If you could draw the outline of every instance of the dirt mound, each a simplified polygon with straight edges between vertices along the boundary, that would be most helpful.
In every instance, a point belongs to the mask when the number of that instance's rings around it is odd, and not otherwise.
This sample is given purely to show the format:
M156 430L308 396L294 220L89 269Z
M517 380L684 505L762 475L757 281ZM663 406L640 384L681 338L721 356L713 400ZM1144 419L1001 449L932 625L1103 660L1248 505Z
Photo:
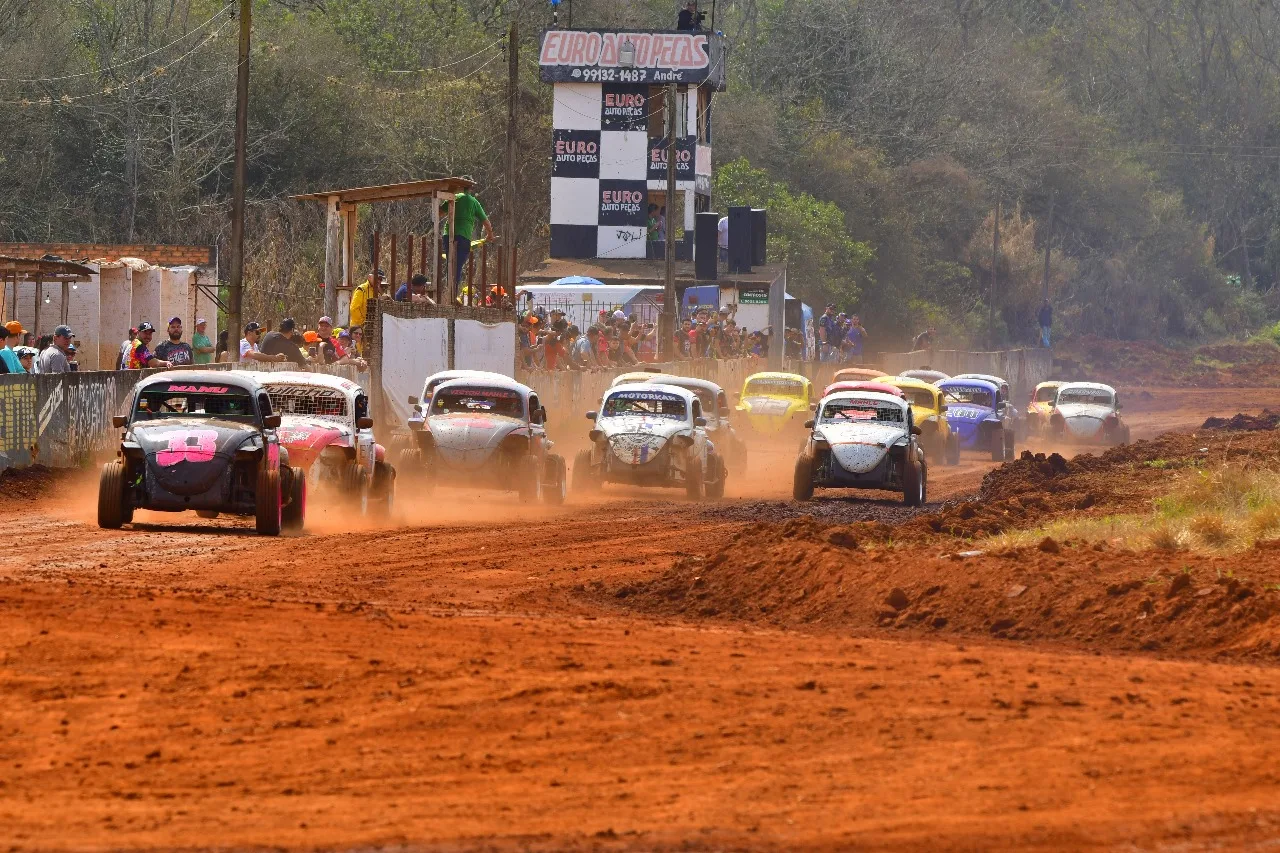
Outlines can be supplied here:
M1212 417L1206 419L1202 425L1201 429L1221 429L1243 431L1264 431L1275 430L1280 423L1280 413L1265 408L1260 415L1251 415L1239 413L1230 418Z
M1057 348L1056 356L1078 361L1087 375L1098 380L1115 384L1217 386L1265 386L1280 385L1280 348L1266 342L1216 344L1190 349L1179 349L1148 341L1118 341L1084 334Z
M41 465L37 465L24 468L6 468L0 471L0 503L17 502L28 503L53 496L60 484L72 477L80 475L80 471L65 471L51 469Z
M1175 567L1166 553L1115 551L1102 546L1075 549L1047 539L1037 547L986 555L980 551L925 554L864 547L850 531L832 529L801 519L745 532L723 550L707 558L685 557L653 582L618 587L612 594L628 608L670 616L730 618L787 627L807 626L854 631L890 628L923 633L1062 642L1091 650L1154 651L1239 657L1280 657L1280 550L1257 549L1248 556L1248 580L1233 576L1242 563L1238 558L1180 557Z

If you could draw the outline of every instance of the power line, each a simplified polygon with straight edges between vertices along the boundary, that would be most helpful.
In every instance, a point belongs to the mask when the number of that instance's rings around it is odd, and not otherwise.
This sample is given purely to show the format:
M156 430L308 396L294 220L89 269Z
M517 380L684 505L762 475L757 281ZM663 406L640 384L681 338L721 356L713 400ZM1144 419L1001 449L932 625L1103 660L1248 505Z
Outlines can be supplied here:
M231 2L205 21L168 44L114 65L110 65L99 69L55 77L45 78L0 78L0 82L7 82L25 84L38 84L58 82L103 73L127 66L164 51L202 30L230 10L236 3Z

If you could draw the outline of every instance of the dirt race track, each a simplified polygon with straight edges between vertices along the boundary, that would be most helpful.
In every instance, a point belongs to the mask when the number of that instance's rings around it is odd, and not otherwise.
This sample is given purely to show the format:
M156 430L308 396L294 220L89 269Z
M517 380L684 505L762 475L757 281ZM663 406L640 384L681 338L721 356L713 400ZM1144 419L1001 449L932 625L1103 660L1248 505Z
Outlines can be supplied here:
M1128 577L1121 590L1056 613L1057 635L971 629L964 619L862 624L819 610L782 625L725 611L663 610L662 579L716 551L753 548L752 531L808 513L828 522L907 520L898 504L829 497L804 507L788 502L790 449L756 453L750 474L715 505L621 489L553 511L524 509L510 496L445 489L423 497L402 482L398 526L367 529L317 507L303 536L266 541L238 522L140 514L134 528L108 533L93 527L93 479L34 475L0 481L0 850L278 849L389 850L1218 849L1271 848L1280 837L1280 670L1263 620L1250 646L1178 644L1129 649L1110 637L1113 612L1158 617L1175 603L1174 590L1144 604L1120 598L1172 559L1196 578L1187 607L1221 601L1224 623L1246 603L1237 586L1207 580L1242 559L1265 578L1280 578L1280 550L1239 558L1174 558L1126 551L1035 553L1022 571L1055 582ZM1280 390L1150 391L1125 398L1135 438L1198 426L1205 417L1280 408ZM928 544L872 552L823 546L823 553L874 580L877 560L910 561L944 588L1009 597L995 557L961 561ZM992 464L973 458L957 469L932 469L932 502L973 495ZM858 590L800 588L792 597L833 600Z

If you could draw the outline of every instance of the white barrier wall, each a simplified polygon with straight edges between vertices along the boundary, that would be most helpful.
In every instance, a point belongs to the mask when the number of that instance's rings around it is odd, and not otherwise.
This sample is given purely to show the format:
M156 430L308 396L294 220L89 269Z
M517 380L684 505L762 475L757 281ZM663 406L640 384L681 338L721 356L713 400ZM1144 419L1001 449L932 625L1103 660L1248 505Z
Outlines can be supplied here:
M473 320L455 320L455 367L459 369L483 370L512 375L515 365L516 345L514 324L509 322L489 324Z
M114 369L123 342L133 321L129 320L132 316L132 270L125 266L103 267L99 274L100 318L107 321L100 331L98 368L105 370ZM114 318L122 318L118 329Z
M162 315L162 279L163 269L153 268L145 271L134 271L133 280L131 313L129 317L131 327L146 321L150 323L157 329L157 342L164 340L163 333L165 319Z
M425 377L448 367L447 333L448 320L441 318L399 318L383 313L382 318L382 392L396 423L405 424L409 415L408 396L420 396Z

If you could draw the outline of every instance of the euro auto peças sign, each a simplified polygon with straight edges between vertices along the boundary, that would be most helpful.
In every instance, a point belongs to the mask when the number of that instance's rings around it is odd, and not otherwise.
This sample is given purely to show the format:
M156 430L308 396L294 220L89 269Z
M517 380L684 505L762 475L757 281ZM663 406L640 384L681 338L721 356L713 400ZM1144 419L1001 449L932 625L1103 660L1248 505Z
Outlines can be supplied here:
M539 59L542 81L556 83L615 83L648 84L682 83L697 84L719 78L718 67L724 63L712 61L711 34L704 32L650 32L550 30L543 33ZM634 58L626 65L621 64L621 58L629 54Z

